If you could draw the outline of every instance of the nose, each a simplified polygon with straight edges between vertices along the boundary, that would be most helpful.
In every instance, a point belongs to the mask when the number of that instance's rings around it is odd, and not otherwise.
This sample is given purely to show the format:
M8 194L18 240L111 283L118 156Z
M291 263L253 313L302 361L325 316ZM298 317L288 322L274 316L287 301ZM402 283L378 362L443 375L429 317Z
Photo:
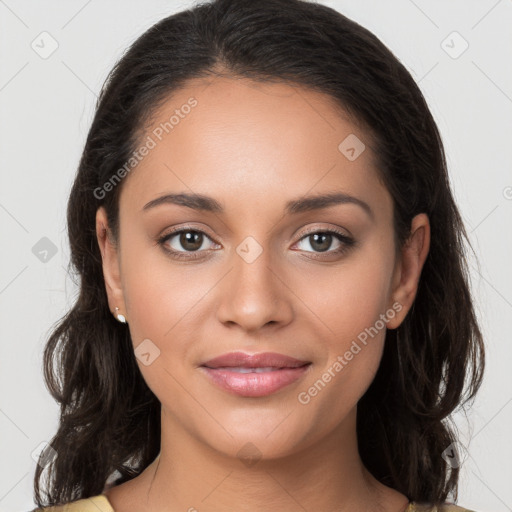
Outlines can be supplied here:
M272 326L278 328L288 324L293 319L293 294L286 280L285 273L279 265L272 261L269 250L265 249L253 260L247 257L242 250L233 254L231 270L223 281L219 291L219 299L217 313L218 320L224 324L231 327L235 325L246 332L253 333Z

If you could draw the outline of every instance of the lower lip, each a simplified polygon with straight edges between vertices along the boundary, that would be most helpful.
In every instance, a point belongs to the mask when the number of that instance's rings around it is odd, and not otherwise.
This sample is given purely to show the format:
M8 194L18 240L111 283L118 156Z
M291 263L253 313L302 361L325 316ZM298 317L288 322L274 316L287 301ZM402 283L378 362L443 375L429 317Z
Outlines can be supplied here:
M287 386L301 378L308 371L310 364L307 365L295 368L285 368L277 370L258 373L241 373L224 369L215 369L202 366L201 368L216 385L225 390L239 396L250 397L260 397L269 395Z

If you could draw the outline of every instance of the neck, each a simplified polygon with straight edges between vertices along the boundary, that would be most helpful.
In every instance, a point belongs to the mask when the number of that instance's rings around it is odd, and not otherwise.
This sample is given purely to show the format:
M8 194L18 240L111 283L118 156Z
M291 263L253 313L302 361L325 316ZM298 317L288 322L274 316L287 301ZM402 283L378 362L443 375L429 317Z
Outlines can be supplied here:
M370 510L390 512L402 512L407 506L408 501L405 496L381 484L364 467L358 453L356 431L356 408L336 430L305 447L301 451L277 458L268 458L249 443L237 456L218 452L189 432L162 410L162 435L161 452L155 460L141 475L123 485L128 485L130 498L123 501L118 499L120 494L109 490L108 496L117 512L123 512L125 503L140 510L164 512L187 511L191 512L228 511L255 512L263 509L269 512L316 510L339 512L357 510Z

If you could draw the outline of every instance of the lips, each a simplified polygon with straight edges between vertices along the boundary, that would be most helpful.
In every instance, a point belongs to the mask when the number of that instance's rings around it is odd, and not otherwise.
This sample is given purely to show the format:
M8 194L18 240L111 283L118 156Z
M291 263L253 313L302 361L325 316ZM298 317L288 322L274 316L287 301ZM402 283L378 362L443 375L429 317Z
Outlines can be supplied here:
M233 352L208 360L199 367L212 383L224 390L236 395L248 397L260 397L269 395L293 383L303 376L309 369L311 362L297 359L283 354L269 352L257 354L248 354L241 352Z
M288 356L282 354L269 352L257 354L248 354L241 352L232 352L217 357L207 361L202 365L211 368L218 368L222 367L229 368L233 368L237 367L242 368L296 368L309 363L308 361L301 360Z

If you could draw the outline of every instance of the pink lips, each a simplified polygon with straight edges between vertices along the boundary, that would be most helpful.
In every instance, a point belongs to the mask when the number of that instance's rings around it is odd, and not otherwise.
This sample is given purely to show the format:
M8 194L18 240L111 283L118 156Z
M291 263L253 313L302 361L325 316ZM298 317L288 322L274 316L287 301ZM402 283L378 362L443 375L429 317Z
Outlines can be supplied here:
M306 373L311 363L280 354L270 352L250 355L242 352L233 352L208 360L200 367L213 382L221 388L234 394L247 397L261 397L273 393L297 380Z

